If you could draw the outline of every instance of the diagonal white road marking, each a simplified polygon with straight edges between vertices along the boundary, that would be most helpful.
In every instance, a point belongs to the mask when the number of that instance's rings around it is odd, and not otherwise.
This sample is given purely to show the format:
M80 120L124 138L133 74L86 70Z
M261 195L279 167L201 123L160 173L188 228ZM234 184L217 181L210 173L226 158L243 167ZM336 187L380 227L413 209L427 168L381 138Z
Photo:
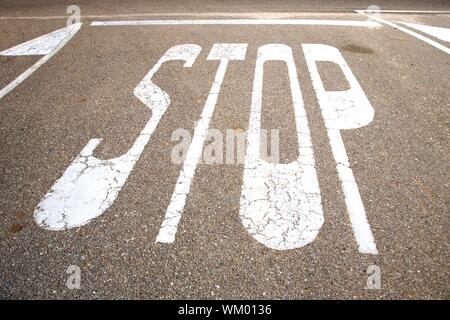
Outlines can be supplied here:
M417 30L427 34L438 39L446 42L450 42L450 30L449 28L437 27L419 24L403 22L399 21L397 22L400 23Z
M422 35L415 32L406 28L405 28L381 18L374 15L367 14L365 11L361 10L354 10L358 13L368 16L369 18L385 24L393 28L408 34L444 52L448 54L450 54L450 49L443 45Z
M81 27L82 23L78 23L56 31L50 34L42 36L1 52L0 55L38 55L47 54L14 80L2 89L0 91L0 99L6 95L27 78L52 57L78 32Z

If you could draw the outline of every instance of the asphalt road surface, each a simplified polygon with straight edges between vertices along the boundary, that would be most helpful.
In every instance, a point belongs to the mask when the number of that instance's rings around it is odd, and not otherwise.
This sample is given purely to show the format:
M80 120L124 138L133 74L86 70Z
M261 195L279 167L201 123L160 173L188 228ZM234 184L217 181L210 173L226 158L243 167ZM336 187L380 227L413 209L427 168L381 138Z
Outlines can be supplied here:
M52 298L240 299L244 298L309 299L327 298L348 299L449 299L448 254L449 193L450 5L448 1L378 1L381 11L367 15L368 1L233 1L229 2L171 1L165 2L79 1L81 20L77 20L77 9L66 1L0 1L0 295L1 299ZM279 162L260 155L260 128L279 130ZM248 140L229 153L226 133L247 133ZM180 161L175 161L181 135L190 137ZM271 140L269 148L278 144Z

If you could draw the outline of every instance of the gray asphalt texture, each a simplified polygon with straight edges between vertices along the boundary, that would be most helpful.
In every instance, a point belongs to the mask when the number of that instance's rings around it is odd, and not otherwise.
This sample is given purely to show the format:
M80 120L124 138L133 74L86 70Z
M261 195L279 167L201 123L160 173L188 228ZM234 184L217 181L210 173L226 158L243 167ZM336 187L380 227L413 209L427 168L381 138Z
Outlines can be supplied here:
M175 299L179 298L234 299L250 298L301 299L449 299L448 248L449 196L450 55L388 26L377 29L329 26L158 26L92 27L90 21L128 19L228 18L260 15L270 18L285 13L289 18L363 20L367 18L351 11L369 6L371 1L233 1L226 4L209 1L203 4L199 1L137 2L125 6L122 1L79 1L83 16L83 27L68 44L37 71L0 101L0 298L5 299L93 299L104 298ZM239 201L242 183L243 165L198 165L175 242L171 244L154 243L182 165L171 163L171 150L178 143L170 140L173 130L184 128L192 132L202 110L219 62L206 60L212 44L221 43L248 43L246 60L230 61L210 128L247 130L257 49L264 44L282 43L290 46L293 50L313 142L325 221L316 240L303 248L276 252L255 241L243 227L239 217ZM192 68L182 68L182 62L165 63L152 80L170 95L172 102L113 206L102 215L83 227L54 232L42 229L34 222L33 211L39 201L91 138L104 139L94 154L101 159L115 158L128 150L152 113L133 96L133 90L169 47L186 43L199 44L203 49ZM374 122L359 129L341 131L379 252L375 255L360 254L357 249L323 121L301 47L305 43L327 44L340 49L375 110ZM35 5L32 1L1 1L0 6L0 51L65 26L65 19L50 16L64 16L68 2L47 0ZM295 125L286 66L280 62L268 62L265 68L262 127L281 129L281 162L289 162L296 158L297 142L293 136ZM7 85L40 57L0 57L0 89ZM389 21L406 21L450 28L450 14L382 14ZM381 1L377 4L383 9L426 10L450 10L449 1ZM341 74L326 63L319 70L328 90L344 90L347 85ZM71 265L81 266L82 286L79 290L66 289L66 268ZM381 267L382 288L378 290L366 289L367 269L371 264ZM132 15L115 18L85 17L122 15Z

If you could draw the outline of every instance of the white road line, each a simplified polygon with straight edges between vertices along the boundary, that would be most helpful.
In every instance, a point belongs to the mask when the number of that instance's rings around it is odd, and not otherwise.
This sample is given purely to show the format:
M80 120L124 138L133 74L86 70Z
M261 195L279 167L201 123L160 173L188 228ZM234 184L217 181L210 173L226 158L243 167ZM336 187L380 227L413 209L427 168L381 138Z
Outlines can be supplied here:
M152 111L151 117L130 149L125 154L113 159L103 160L92 155L101 139L91 139L79 154L41 200L34 212L35 221L42 227L51 230L61 230L80 226L86 224L109 208L114 202L133 169L153 133L170 103L170 98L168 94L152 82L153 76L165 62L176 60L184 61L184 67L191 67L201 50L199 46L191 44L174 46L168 50L147 74L134 90L134 95Z
M450 42L450 29L448 28L438 27L426 25L397 21L397 23L400 23L424 33L425 33L442 41L449 42Z
M146 13L124 14L98 15L81 15L80 19L103 19L126 18L151 17L204 17L216 18L219 17L234 17L257 18L261 17L261 15L269 15L274 18L296 17L304 13L286 12L250 12L246 13L232 12L188 12L178 13L175 12L171 13ZM0 16L0 20L42 20L63 19L67 19L68 15L58 15L56 16Z
M421 14L449 14L450 12L450 11L429 10L376 10L376 12L385 13L405 13L412 14L416 13ZM354 11L366 13L371 13L375 11L373 10L356 10Z
M1 52L0 55L38 55L47 54L39 60L10 83L1 90L0 91L0 99L1 99L32 74L41 66L57 53L78 31L81 27L82 23L78 23L55 31L50 34L39 37Z
M345 20L326 20L304 19L215 19L211 20L207 19L193 20L184 20L135 20L113 21L95 21L91 23L91 26L131 26L154 25L303 25L326 26L339 26L362 27L382 27L379 23L373 21Z
M126 18L151 17L209 17L213 18L222 17L234 17L253 18L257 19L263 16L269 18L296 18L306 13L304 12L199 12L182 12L184 13L176 12L171 13L163 12L160 13L157 12L153 13L137 13L123 14L99 15L93 14L81 15L81 19L103 19ZM0 16L0 20L44 20L63 19L67 19L68 15L56 15L54 16ZM450 11L403 10L378 10L378 12L385 13L434 14L450 14ZM316 15L318 14L323 15L323 13L313 12L308 12L309 15ZM366 13L374 12L371 10L357 10Z
M213 18L222 17L231 17L254 18L258 19L262 17L271 19L274 18L297 18L301 15L305 15L305 12L170 12L172 13L164 12L156 12L152 13L140 13L118 14L111 14L107 15L103 14L91 14L81 15L81 19L104 19L127 18L152 17L209 17ZM55 15L53 16L0 16L0 20L42 20L63 19L67 19L68 15ZM379 10L379 12L391 13L430 14L450 14L450 11L403 10ZM324 13L316 12L307 12L308 15L324 15ZM359 10L363 12L371 12L371 10ZM329 15L333 13L325 13Z
M260 47L258 51L254 79L247 141L248 141L246 154L240 203L240 217L243 225L253 238L271 249L280 250L288 250L302 247L314 241L324 221L319 184L316 173L314 156L306 112L304 106L292 50L289 46L278 44L270 44ZM286 164L270 163L261 158L261 151L265 146L261 144L261 121L264 69L265 61L283 61L287 66L293 104L299 155L295 161Z
M165 218L161 226L156 242L167 243L171 243L175 241L178 224L185 206L186 201L196 169L198 162L202 155L203 147L208 131L210 121L213 115L227 67L230 60L244 60L246 54L247 44L219 44L214 44L208 56L207 60L221 60L212 86L209 93L200 119L197 123L192 141L187 152L183 167L180 173L169 205L166 211Z
M0 55L9 56L39 55L46 55L50 53L57 48L57 47L64 39L68 37L73 28L72 26L69 26L38 37L28 41L19 44L15 46L0 52Z
M316 44L306 44L302 45L308 67L327 131L341 184L349 216L360 253L366 253L377 254L377 250L359 191L346 151L341 135L339 130L359 128L368 124L373 120L374 111L365 94L339 50L331 46ZM341 69L351 88L344 91L326 91L316 65L317 61L324 61L336 63Z
M375 15L366 14L366 13L361 10L354 10L358 13L363 14L369 17L369 18L385 24L395 29L399 30L412 36L448 54L450 54L450 49L443 45L422 35L408 29L400 26L394 23L390 22Z

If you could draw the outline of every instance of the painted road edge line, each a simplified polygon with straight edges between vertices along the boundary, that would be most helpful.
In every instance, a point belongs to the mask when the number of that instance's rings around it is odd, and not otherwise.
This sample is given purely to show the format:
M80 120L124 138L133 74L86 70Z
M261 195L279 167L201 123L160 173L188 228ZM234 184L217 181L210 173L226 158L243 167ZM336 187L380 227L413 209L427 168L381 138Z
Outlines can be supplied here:
M355 20L325 20L303 19L212 19L214 20L209 19L187 20L182 19L178 20L133 20L101 21L95 21L91 22L90 26L130 26L153 25L304 25L327 26L340 26L363 27L381 27L382 25L377 22L364 20L365 21Z
M366 14L363 10L355 10L355 12L368 16L369 18L377 21L387 25L393 28L408 34L444 52L450 55L450 49L443 45L422 35L393 23L386 20L373 15ZM374 12L379 12L377 11L371 11Z
M165 12L156 12L154 13L140 13L118 14L91 14L81 15L80 18L85 19L103 19L130 18L155 17L157 18L165 16L175 17L187 17L191 19L194 17L210 17L214 19L221 17L233 17L237 18L239 17L248 18L251 16L257 18L262 14L267 14L269 13L278 17L278 19L285 19L289 16L293 19L299 19L294 16L302 14L305 12L244 12L246 13L238 12L175 12L171 13ZM68 15L55 15L53 16L0 16L0 20L40 20L63 19L67 19ZM429 10L431 11L423 10L379 10L377 11L387 13L430 14L450 14L450 11ZM360 11L371 12L372 10L361 9ZM277 19L277 18L270 18L273 19Z

